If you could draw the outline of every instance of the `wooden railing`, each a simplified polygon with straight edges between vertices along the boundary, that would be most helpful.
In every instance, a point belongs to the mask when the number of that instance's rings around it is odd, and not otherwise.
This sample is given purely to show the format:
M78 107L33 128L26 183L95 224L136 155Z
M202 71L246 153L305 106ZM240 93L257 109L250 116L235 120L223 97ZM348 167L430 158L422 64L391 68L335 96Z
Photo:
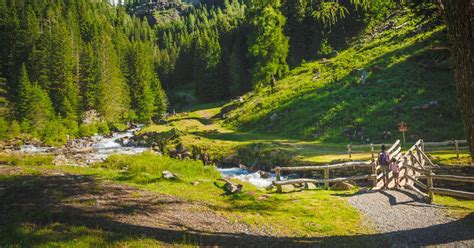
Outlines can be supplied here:
M470 192L434 187L433 180L441 180L456 181L470 183L474 183L474 177L447 175L437 175L432 171L438 166L433 163L425 153L423 140L419 140L414 146L407 151L403 157L403 162L401 168L404 172L403 180L402 181L404 186L416 192L430 202L432 202L435 194L447 195L474 199L474 193ZM426 179L426 184L425 184L418 179Z
M290 167L277 167L272 170L276 175L276 181L273 182L273 185L277 187L277 192L282 192L282 185L289 185L304 184L307 189L309 183L316 185L323 182L325 190L329 188L329 183L333 183L349 181L362 180L372 180L376 185L376 177L375 168L376 164L373 162L347 162L345 163L335 164L331 165L319 166L312 166ZM330 178L330 170L342 169L343 168L372 168L372 174L368 175L353 176L349 177ZM307 172L310 171L323 171L324 178L322 179L303 178L286 180L282 180L281 172Z
M400 181L400 185L412 190L420 195L428 201L432 202L435 194L447 195L474 199L474 192L469 192L457 190L434 187L433 180L444 180L470 183L474 183L474 177L449 175L437 175L432 171L439 166L433 163L424 151L425 143L421 140L417 141L414 145L403 154L399 139L387 150L390 158L395 158L400 169L399 177ZM324 188L328 189L330 183L343 182L361 180L372 180L374 189L381 188L384 186L383 175L381 167L375 158L371 161L365 162L349 162L337 164L321 166L280 167L277 167L272 170L276 175L276 180L272 184L277 187L277 192L282 192L282 186L289 185L304 184L307 189L308 183L317 184L324 184ZM344 168L371 168L371 174L347 177L330 178L330 171ZM286 180L282 180L282 172L307 172L310 171L323 171L323 179L303 178ZM396 186L392 172L388 172L388 187ZM420 179L426 180L426 184L420 181Z
M469 148L467 140L452 140L454 141L436 142L425 142L423 148L423 152L429 151L446 150L453 151L453 149L456 153L458 159L460 156L460 150L469 150Z

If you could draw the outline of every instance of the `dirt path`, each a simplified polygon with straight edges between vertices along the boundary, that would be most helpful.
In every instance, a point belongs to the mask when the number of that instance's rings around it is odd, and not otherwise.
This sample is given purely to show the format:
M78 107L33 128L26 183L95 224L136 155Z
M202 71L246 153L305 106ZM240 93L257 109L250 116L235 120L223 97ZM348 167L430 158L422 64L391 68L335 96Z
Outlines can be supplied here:
M448 216L445 208L438 205L432 205L421 202L411 191L405 190L389 190L387 191L376 191L360 193L349 198L349 202L363 213L376 227L383 235L389 239L389 243L395 247L439 246L474 247L474 231L472 227L472 216L459 220Z
M261 231L239 222L232 221L212 210L204 204L186 201L176 197L138 189L125 185L108 182L90 176L69 174L60 171L44 170L33 175L23 172L20 167L0 166L0 175L15 175L14 180L0 182L0 225L6 225L16 222L15 216L24 211L34 213L35 217L31 221L41 224L44 214L45 222L57 222L69 225L79 225L91 227L98 227L106 231L121 232L141 236L155 236L165 243L170 243L188 240L206 244L218 244L235 235L246 235L257 238L266 234ZM214 239L220 239L219 243Z

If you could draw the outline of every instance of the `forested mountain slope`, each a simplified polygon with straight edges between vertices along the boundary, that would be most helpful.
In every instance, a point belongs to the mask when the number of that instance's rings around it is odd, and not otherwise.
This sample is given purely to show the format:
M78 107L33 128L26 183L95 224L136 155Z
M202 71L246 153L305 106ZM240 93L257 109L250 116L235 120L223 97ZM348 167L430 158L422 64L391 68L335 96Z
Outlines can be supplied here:
M329 58L305 63L294 69L285 77L276 83L274 92L269 86L243 96L244 104L233 103L240 106L228 114L226 124L238 129L310 138L325 141L338 141L347 140L371 142L384 140L384 130L392 133L392 139L398 137L397 123L405 121L409 128L407 139L412 140L423 138L427 140L440 140L464 137L461 117L458 106L446 38L446 30L439 17L418 16L411 9L398 9L395 13L372 29L368 29L348 48Z
M156 45L156 36L146 21L128 15L123 7L115 8L106 1L74 0L62 1L14 1L0 0L0 85L3 99L7 99L6 103L8 111L2 111L0 137L8 136L12 137L27 134L52 142L65 142L67 135L71 137L89 135L99 132L108 132L109 127L128 121L146 122L153 119L158 120L166 109L166 97L158 77L154 63L158 49ZM96 113L101 117L94 123L82 120L87 114Z

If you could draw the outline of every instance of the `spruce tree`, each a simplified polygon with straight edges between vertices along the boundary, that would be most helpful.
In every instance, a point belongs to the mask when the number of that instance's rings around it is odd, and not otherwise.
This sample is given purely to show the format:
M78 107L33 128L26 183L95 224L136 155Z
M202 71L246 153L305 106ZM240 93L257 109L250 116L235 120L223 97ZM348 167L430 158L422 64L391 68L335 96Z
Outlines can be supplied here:
M32 124L32 127L40 132L44 128L49 120L53 119L54 115L53 107L49 97L46 91L41 88L36 82L30 88L29 98L28 96L29 101L27 105L28 109L26 113L26 121Z
M112 122L120 121L124 118L125 114L129 108L129 98L125 79L121 71L118 59L111 39L108 35L103 34L97 44L98 48L98 87L98 111L107 121Z
M285 23L285 18L280 11L280 0L250 0L250 22L253 31L250 37L249 53L255 62L252 69L254 86L267 85L273 85L274 78L282 76L288 69L286 61L288 53L288 38L284 35L283 30Z
M17 119L21 121L27 118L28 111L30 106L30 99L31 89L32 87L30 82L25 64L23 64L21 68L20 76L18 85L17 96L17 101L15 107L17 118Z
M209 102L223 97L219 94L220 89L219 88L220 80L218 71L221 55L221 49L216 37L213 34L212 36L206 33L204 33L198 37L195 47L194 62L194 71L195 93L203 102Z

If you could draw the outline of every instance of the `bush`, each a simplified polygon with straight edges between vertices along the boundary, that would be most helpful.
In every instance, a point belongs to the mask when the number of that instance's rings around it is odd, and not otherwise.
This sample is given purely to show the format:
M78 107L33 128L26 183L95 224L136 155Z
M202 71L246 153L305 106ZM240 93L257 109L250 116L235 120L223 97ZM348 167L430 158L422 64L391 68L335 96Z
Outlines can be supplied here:
M16 121L12 121L8 129L8 136L11 138L18 137L21 133L22 127L21 129L20 124Z
M68 129L64 126L62 121L59 119L52 119L54 120L47 121L43 129L39 130L38 130L40 138L42 141L49 145L61 145L67 142Z
M0 117L0 139L4 139L8 138L8 126L9 126L7 121L2 117Z
M81 124L79 127L79 136L82 137L90 136L94 135L98 133L97 127L95 125L91 124Z
M102 134L106 134L110 133L109 127L107 123L105 122L101 122L97 124L97 129L98 133Z
M155 154L151 152L146 152L142 154L133 156L125 155L111 155L107 160L97 166L111 169L124 170L127 176L133 178L134 181L138 183L148 183L153 180L160 179L164 170L170 171L178 176L180 180L186 181L190 181L198 179L215 179L220 177L220 174L214 166L204 166L201 161L189 160L179 160L168 157Z

